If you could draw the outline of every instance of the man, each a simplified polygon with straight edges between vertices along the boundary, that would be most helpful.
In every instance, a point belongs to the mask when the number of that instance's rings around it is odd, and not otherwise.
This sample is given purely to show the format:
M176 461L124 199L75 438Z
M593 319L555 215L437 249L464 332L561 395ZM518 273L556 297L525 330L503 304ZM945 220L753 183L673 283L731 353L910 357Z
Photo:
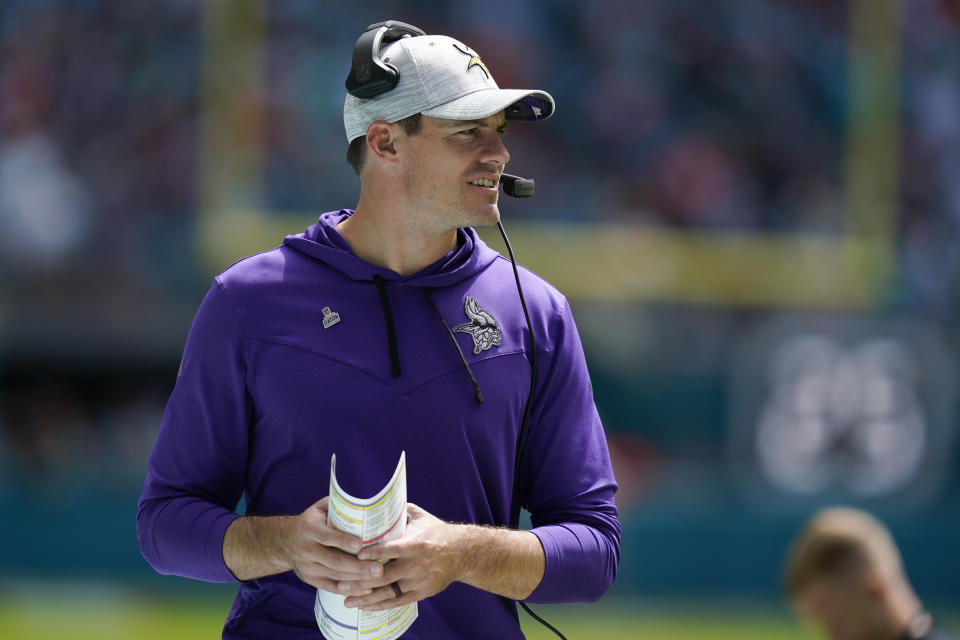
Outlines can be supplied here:
M832 640L949 640L949 636L934 628L930 615L926 613L906 578L898 550L887 528L869 513L849 508L829 508L819 512L793 542L786 565L785 587L801 614L821 625Z
M542 91L500 90L479 56L463 43L444 36L415 36L391 43L380 54L400 71L397 87L371 99L348 96L343 109L351 162L362 180L357 209L328 212L303 233L287 237L279 248L240 261L215 278L188 335L182 367L153 450L137 519L141 551L156 571L211 581L240 581L239 593L224 627L224 638L320 638L312 610L316 588L347 595L346 606L378 611L418 601L419 616L403 638L522 638L514 599L535 602L593 601L611 585L619 559L620 528L613 498L616 487L579 340L567 301L553 287L525 269L520 274L537 346L537 371L524 446L514 491L516 449L531 384L530 338L509 262L487 247L471 227L498 222L498 182L510 156L501 138L509 120L542 120L553 112L553 99ZM406 451L409 508L406 533L399 539L361 549L360 540L328 527L326 514L331 454L337 454L337 480L348 494L374 495L387 481L402 451ZM521 505L531 513L532 531L508 528ZM242 495L247 515L233 513Z

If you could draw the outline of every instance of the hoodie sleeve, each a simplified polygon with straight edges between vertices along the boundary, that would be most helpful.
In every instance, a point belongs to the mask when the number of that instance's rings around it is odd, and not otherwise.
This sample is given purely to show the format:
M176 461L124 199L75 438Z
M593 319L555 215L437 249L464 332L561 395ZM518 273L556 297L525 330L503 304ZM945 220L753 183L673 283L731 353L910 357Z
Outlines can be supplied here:
M150 455L146 480L139 504L137 527L141 553L157 572L214 582L237 581L225 564L222 553L222 541L227 527L237 516L234 511L243 489L244 467L247 456L250 406L245 383L245 364L241 324L221 285L215 280L199 309L188 336L180 372L165 411L155 445Z
M609 587L615 578L620 556L620 525L614 499L616 487L605 436L595 405L582 348L569 306L564 300L563 309L552 321L546 336L550 343L538 349L538 385L521 476L521 484L526 490L524 507L530 511L534 534L540 539L546 558L545 573L540 584L527 601L544 603L596 601Z

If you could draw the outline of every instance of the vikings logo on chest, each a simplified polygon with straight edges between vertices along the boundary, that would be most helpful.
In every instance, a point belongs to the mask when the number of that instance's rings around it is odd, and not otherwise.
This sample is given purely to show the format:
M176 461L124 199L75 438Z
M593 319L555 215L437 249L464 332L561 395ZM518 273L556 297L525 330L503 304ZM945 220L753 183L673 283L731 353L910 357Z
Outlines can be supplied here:
M495 318L488 312L479 306L478 300L468 296L465 298L464 311L470 321L456 326L451 331L467 333L472 337L474 346L473 353L478 354L495 346L501 346L501 331Z

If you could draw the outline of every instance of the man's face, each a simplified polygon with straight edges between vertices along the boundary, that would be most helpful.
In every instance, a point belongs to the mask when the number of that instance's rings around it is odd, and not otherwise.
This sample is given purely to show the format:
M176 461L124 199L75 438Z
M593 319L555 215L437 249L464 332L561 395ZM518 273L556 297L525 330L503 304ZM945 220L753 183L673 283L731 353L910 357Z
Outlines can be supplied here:
M822 578L805 588L796 599L796 604L802 616L813 621L823 628L830 640L896 640L899 635L886 611L883 600L877 591L870 589L863 576L843 578Z
M510 157L501 139L506 127L505 116L502 112L483 119L467 121L448 120L424 116L421 131L407 137L405 148L409 151L404 159L404 181L409 201L415 205L419 223L435 231L444 231L464 226L479 226L495 224L499 219L499 211L497 206L499 177Z

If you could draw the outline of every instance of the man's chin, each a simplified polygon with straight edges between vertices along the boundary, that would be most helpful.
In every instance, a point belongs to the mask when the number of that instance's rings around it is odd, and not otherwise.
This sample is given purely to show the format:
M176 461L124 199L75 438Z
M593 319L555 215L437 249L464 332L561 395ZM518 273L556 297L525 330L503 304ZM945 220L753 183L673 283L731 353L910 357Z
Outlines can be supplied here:
M476 222L471 226L489 226L496 225L500 220L500 213L497 205L493 204L489 209L484 211L482 215L478 216Z

